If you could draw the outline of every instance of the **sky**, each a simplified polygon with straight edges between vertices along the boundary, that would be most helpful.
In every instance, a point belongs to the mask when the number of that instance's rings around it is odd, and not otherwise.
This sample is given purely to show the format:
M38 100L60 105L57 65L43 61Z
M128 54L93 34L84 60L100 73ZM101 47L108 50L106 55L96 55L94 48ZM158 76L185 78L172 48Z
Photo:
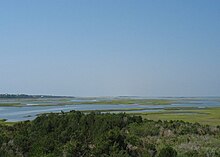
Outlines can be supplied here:
M220 0L110 0L19 0L0 0L0 93L12 93L61 95L82 96L194 96L220 96Z

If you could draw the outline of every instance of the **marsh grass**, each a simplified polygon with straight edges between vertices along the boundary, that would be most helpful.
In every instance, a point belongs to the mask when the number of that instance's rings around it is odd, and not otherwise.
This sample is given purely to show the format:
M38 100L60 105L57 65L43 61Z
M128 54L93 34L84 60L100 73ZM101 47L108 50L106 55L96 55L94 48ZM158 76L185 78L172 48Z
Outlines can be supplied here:
M220 108L209 108L205 109L193 109L171 110L158 112L148 113L135 113L142 116L143 118L155 120L183 120L183 121L195 123L196 122L203 124L214 125L220 125Z

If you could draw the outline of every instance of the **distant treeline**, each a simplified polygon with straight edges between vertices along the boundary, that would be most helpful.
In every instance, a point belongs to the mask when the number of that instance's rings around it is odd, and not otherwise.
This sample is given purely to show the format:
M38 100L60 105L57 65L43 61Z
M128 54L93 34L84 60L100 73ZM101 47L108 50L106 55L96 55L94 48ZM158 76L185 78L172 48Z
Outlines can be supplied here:
M138 116L133 116L124 113L116 114L102 114L98 112L92 112L87 114L77 111L72 111L68 113L56 113L44 114L34 119L36 120L17 123L12 126L0 125L0 156L3 157L220 157L220 151L219 143L220 139L220 126L204 126L197 123L194 124L181 121L160 121L145 120Z
M44 95L33 95L19 94L0 94L0 99L3 98L66 98L66 96L58 96Z

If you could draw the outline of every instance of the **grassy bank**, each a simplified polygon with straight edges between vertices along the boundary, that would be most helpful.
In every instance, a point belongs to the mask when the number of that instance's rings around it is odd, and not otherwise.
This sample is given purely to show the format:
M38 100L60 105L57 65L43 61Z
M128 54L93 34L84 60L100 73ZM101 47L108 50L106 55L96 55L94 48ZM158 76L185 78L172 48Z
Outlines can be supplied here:
M143 118L155 120L182 120L188 122L197 122L202 124L215 125L220 125L220 108L209 108L205 109L191 109L173 110L166 110L161 112L147 113L138 113L139 116L140 114Z
M6 119L0 119L0 124L2 124L10 126L14 125L14 124L18 122L7 122Z
M90 105L97 104L103 104L101 105L110 104L131 104L150 105L166 105L171 104L177 102L177 100L156 99L133 99L129 98L125 99L118 99L116 98L112 100L110 98L110 100L94 99L97 101L93 101L85 99L85 100L77 102L71 101L73 99L60 99L58 98L54 99L42 98L40 99L2 99L2 103L0 99L0 108L1 106L4 107L24 106L27 104L37 104L33 106L55 106L68 105L72 105L79 104L77 105L84 104L92 104Z
M24 106L20 103L0 103L0 107L19 107Z
M104 104L102 105L109 104L132 104L149 105L167 105L177 102L174 100L158 99L115 99L111 100L103 100L91 101L75 102L62 102L57 105L64 105L81 104Z

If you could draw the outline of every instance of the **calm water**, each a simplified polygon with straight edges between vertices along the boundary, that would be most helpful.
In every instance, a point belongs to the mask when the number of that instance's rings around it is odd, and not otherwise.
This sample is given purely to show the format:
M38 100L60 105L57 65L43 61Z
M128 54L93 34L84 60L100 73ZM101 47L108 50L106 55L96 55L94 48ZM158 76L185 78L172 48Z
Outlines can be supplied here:
M75 105L55 106L33 106L37 104L34 104L30 103L23 107L0 107L0 119L7 119L7 121L16 121L31 120L35 118L38 114L44 113L55 112L59 112L63 111L66 112L72 110L77 110L81 111L90 110L121 110L119 111L113 111L116 112L123 112L123 108L126 112L150 112L161 111L165 108L171 108L186 107L195 107L199 108L214 107L220 107L220 102L214 101L209 101L203 100L205 101L191 101L177 104L165 105L143 105L133 104L125 105L121 104L117 105L105 105L107 104L101 105L85 104ZM126 109L135 109L140 109L142 110L132 111L126 111Z

